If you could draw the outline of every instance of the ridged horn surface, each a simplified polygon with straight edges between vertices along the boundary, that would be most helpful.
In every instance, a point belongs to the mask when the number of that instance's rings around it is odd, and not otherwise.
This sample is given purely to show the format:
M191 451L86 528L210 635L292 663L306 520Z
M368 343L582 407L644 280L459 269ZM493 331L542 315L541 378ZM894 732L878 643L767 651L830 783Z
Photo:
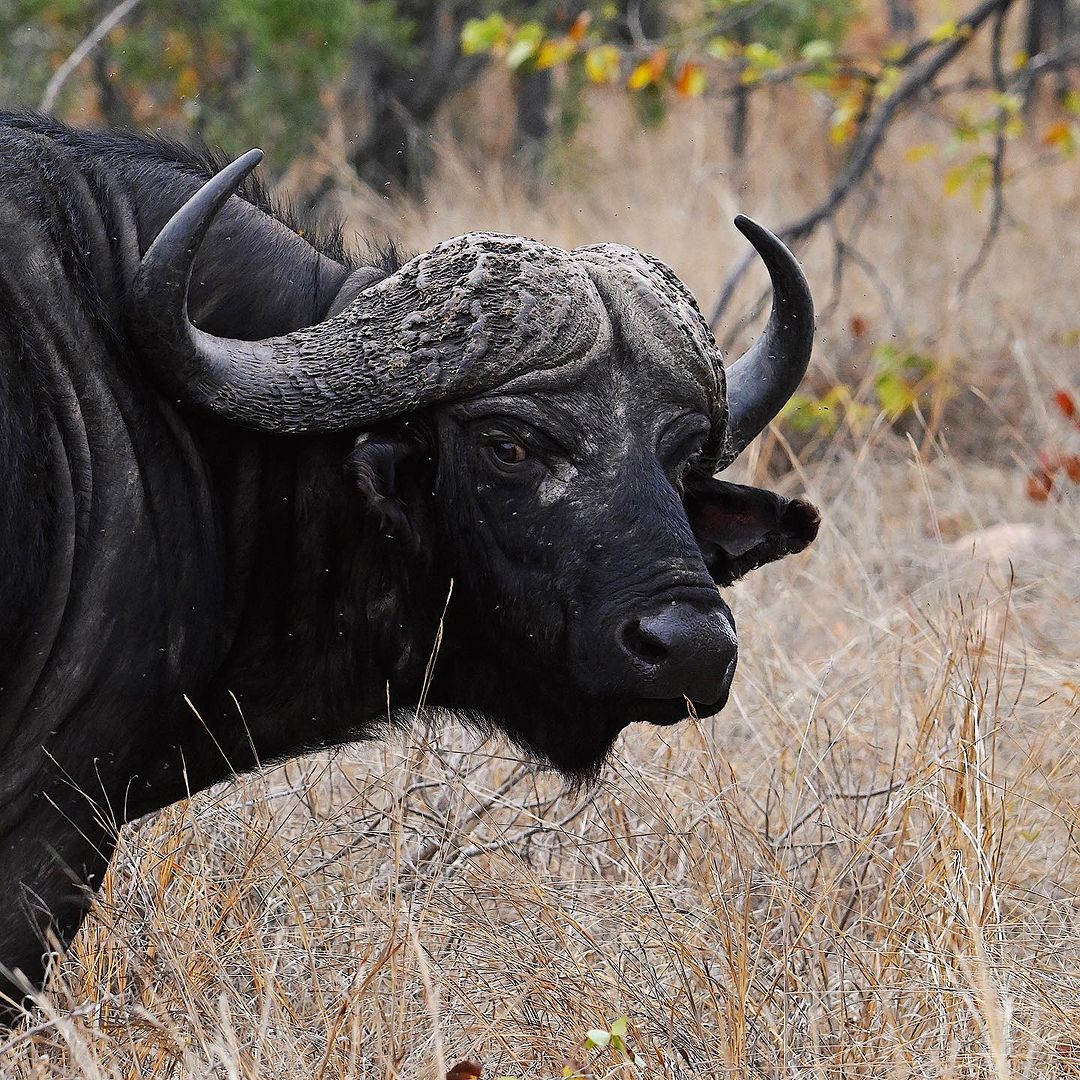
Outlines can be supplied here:
M475 232L441 243L388 277L364 289L345 310L319 324L264 341L248 342L213 336L191 325L187 312L187 290L195 257L213 219L262 154L252 150L213 177L172 217L145 255L128 298L128 325L133 338L167 392L183 403L232 424L266 432L317 432L356 429L423 406L484 392L532 371L569 364L603 348L611 333L600 297L584 269L568 253L525 238Z

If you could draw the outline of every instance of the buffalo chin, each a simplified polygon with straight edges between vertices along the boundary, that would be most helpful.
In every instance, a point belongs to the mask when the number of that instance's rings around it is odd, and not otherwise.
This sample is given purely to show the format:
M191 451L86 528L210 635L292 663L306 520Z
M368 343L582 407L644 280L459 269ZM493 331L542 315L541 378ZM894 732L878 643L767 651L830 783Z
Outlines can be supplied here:
M709 716L718 713L726 705L728 697L726 691L721 699L713 703L689 702L687 698L671 699L642 699L594 702L588 710L591 714L589 722L575 725L572 735L564 729L527 736L516 731L509 733L513 741L528 755L553 768L575 786L589 785L598 779L621 732L632 723L647 723L657 727L672 727L694 716Z
M624 707L626 723L645 722L660 727L672 726L690 718L711 716L720 712L727 704L729 694L726 689L721 698L713 702L692 701L685 697L674 699L639 699L626 703Z
M717 702L688 702L687 698L650 698L620 694L594 694L579 686L568 672L564 679L528 678L526 671L509 678L506 668L485 664L479 665L453 653L446 645L430 687L429 705L452 712L474 730L486 736L501 733L528 758L559 773L574 786L585 786L597 780L621 732L631 723L643 722L662 727L673 726L693 715L708 716L719 712L727 702L730 683L726 686Z
M583 700L575 710L568 709L566 702L517 712L514 716L484 714L473 710L455 710L468 725L489 735L497 731L505 735L526 756L541 766L555 770L575 788L586 787L597 781L622 731L632 723L644 722L659 727L673 726L695 715L708 716L719 712L727 702L727 693L715 703L692 702L692 711L686 699Z

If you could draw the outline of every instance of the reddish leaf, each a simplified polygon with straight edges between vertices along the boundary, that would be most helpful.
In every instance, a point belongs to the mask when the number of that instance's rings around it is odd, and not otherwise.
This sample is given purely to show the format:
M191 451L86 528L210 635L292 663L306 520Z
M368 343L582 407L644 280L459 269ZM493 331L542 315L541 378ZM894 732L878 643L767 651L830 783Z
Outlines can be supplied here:
M1060 456L1057 452L1044 448L1040 449L1037 456L1038 464L1038 471L1052 475L1060 469Z
M575 19L568 31L567 35L575 44L580 44L584 39L588 30L592 17L591 13L587 11L582 11Z
M1063 120L1051 125L1042 135L1042 141L1044 145L1051 146L1065 145L1070 139L1071 135L1071 129L1068 121Z
M1054 402L1066 418L1072 420L1077 427L1080 428L1080 411L1072 394L1068 390L1060 389L1054 393L1053 398Z
M1064 456L1061 463L1070 480L1076 483L1080 483L1080 454L1069 455Z
M1040 468L1029 475L1027 486L1027 493L1030 500L1037 502L1046 502L1049 498L1053 488L1053 476Z
M706 87L706 78L702 64L687 61L683 64L676 79L675 86L676 91L681 97L692 98L701 96Z

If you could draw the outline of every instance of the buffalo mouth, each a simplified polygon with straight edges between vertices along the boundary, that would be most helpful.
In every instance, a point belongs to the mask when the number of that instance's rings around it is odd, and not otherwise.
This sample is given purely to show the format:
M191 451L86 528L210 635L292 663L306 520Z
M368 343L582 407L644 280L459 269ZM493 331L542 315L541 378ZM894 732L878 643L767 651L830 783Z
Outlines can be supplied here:
M670 727L689 719L711 716L719 712L727 705L730 683L720 698L712 702L693 701L687 697L667 699L637 699L626 703L623 708L624 724L643 722L659 727Z

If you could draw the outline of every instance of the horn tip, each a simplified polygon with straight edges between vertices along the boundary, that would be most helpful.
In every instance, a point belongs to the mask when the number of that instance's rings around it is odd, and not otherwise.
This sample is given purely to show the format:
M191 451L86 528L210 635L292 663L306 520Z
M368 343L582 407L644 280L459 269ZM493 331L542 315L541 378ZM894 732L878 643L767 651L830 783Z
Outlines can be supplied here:
M224 167L218 175L221 179L222 186L235 190L264 158L264 152L258 148L253 148L240 156Z
M736 215L733 222L736 228L753 243L755 238L765 235L769 235L768 231L756 221L746 215L740 213Z

